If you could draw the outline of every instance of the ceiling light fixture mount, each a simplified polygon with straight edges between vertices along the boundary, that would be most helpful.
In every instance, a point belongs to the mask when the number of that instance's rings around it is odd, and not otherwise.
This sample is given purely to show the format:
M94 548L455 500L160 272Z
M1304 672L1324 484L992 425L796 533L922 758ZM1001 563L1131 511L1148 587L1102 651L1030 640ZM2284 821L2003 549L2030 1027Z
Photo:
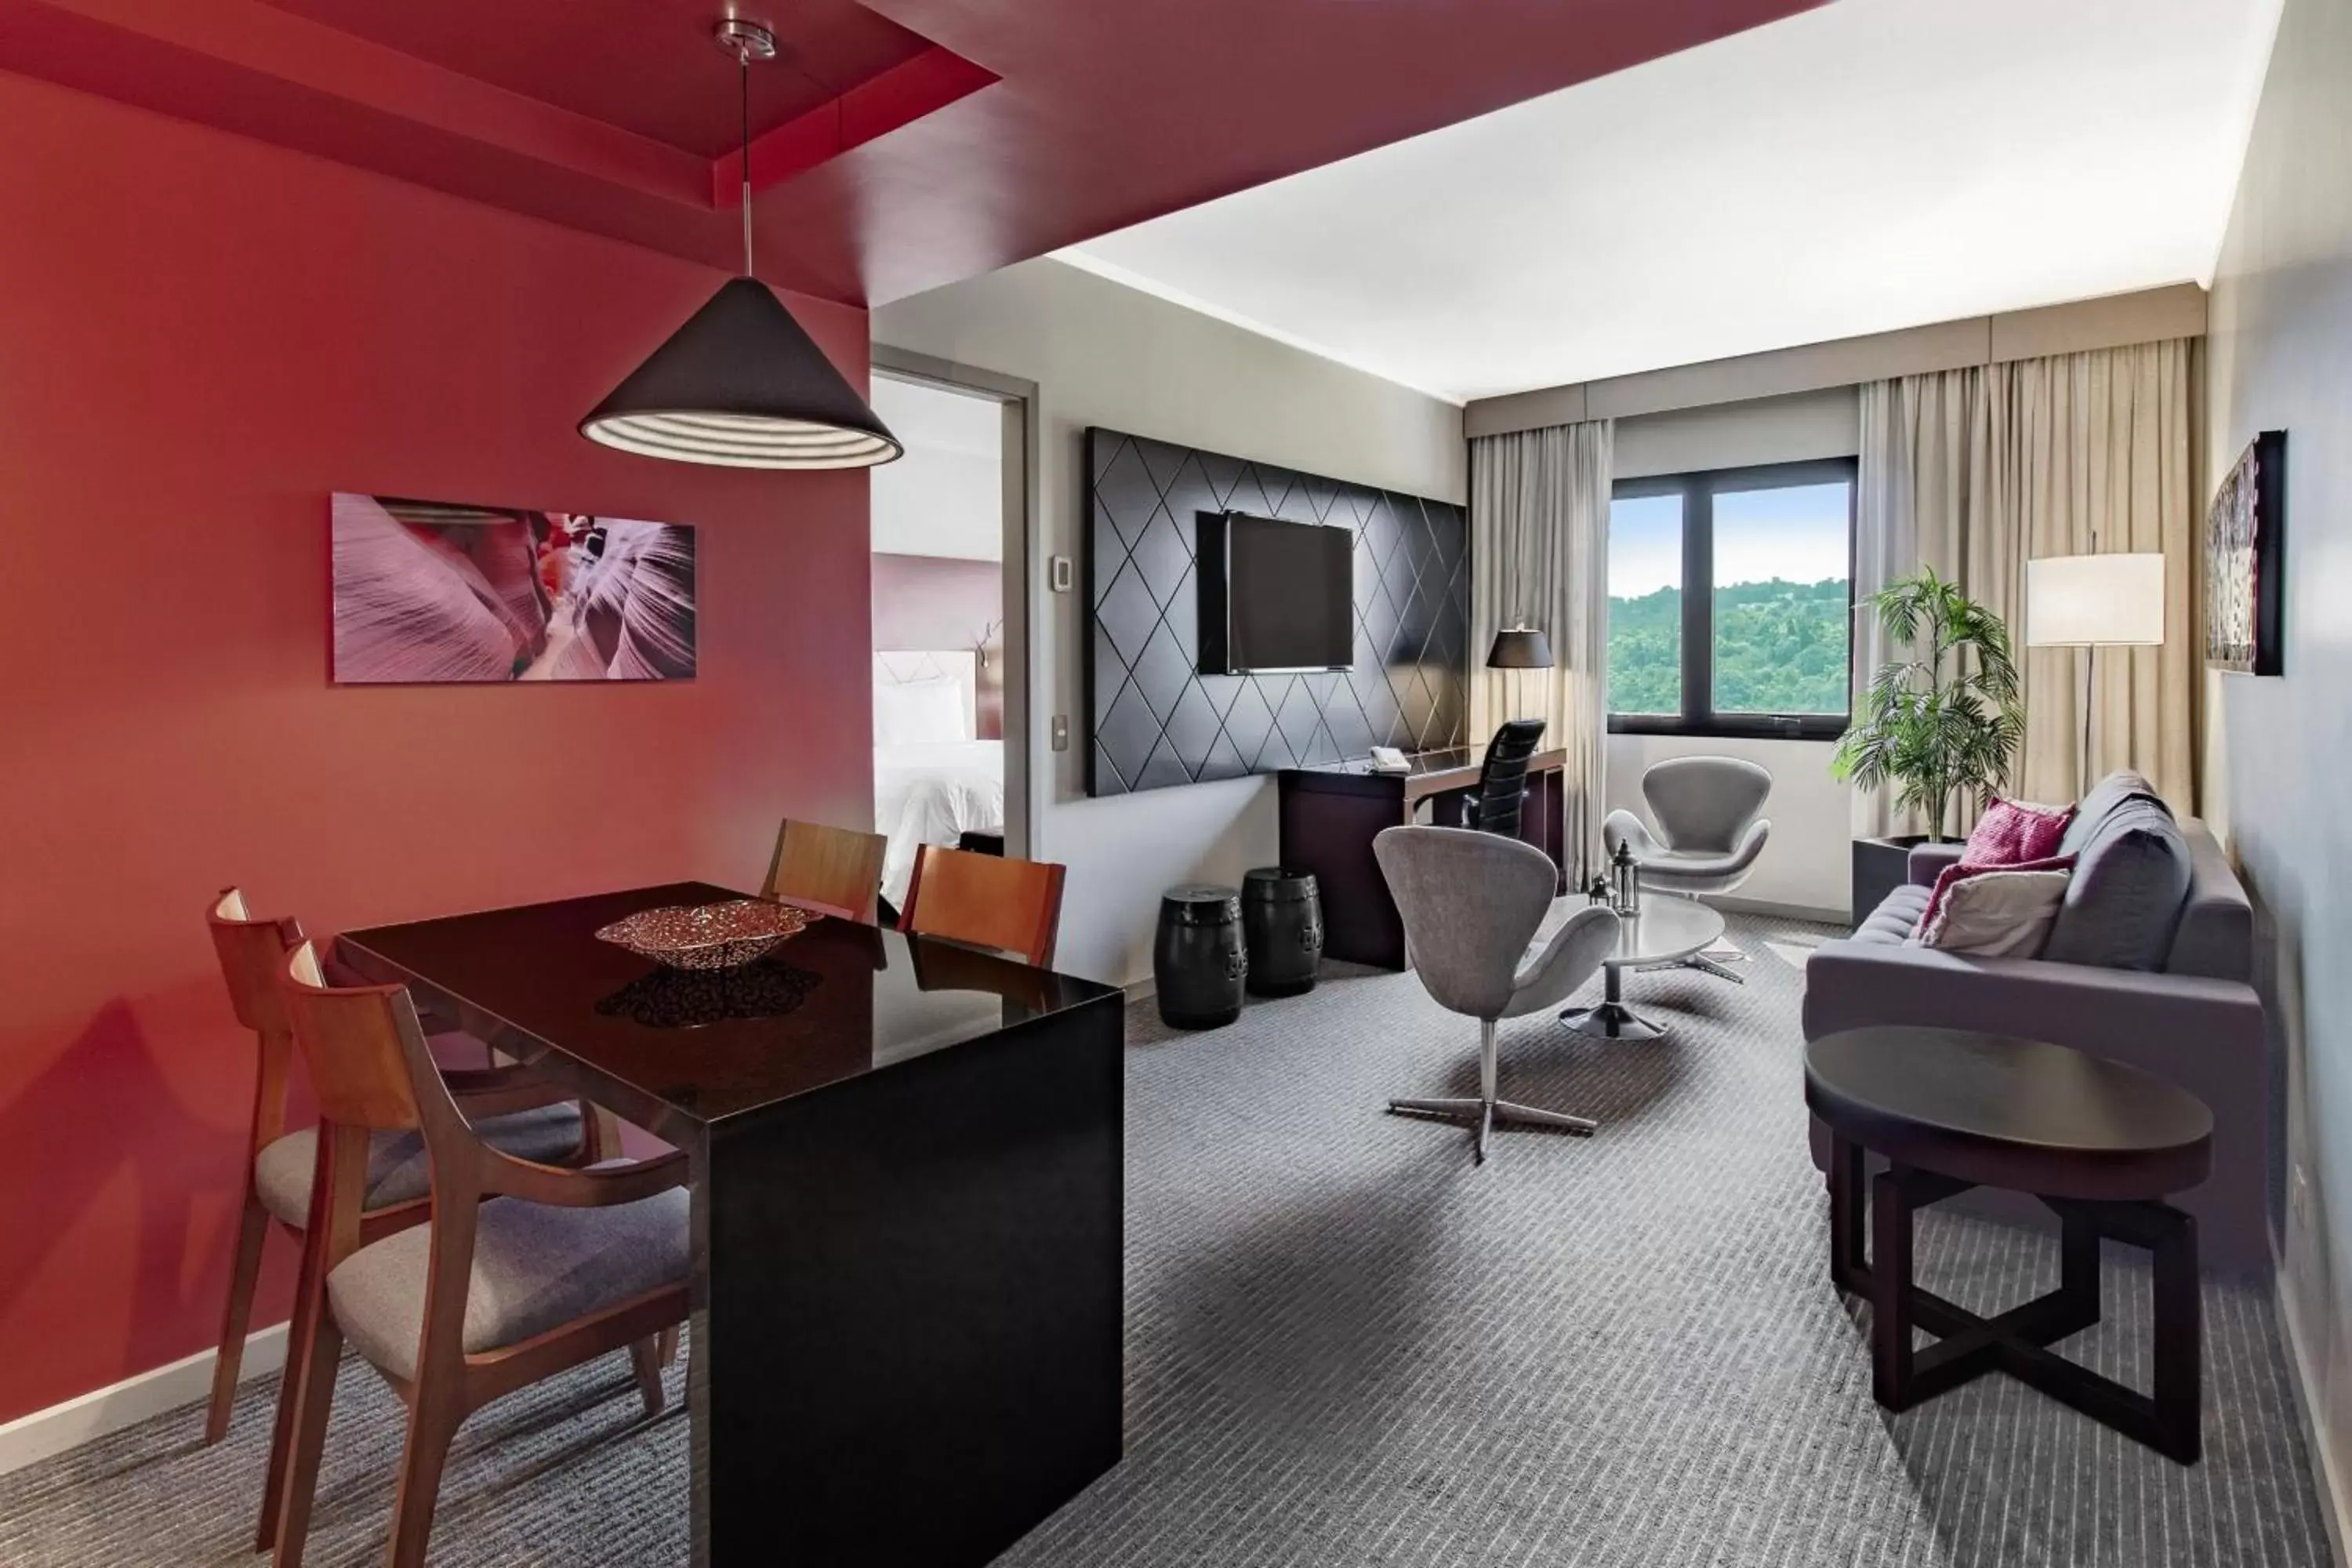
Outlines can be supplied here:
M772 59L779 50L774 31L763 24L738 17L729 17L717 23L713 37L720 49L746 66L752 61Z
M749 80L752 61L774 58L779 47L773 30L757 22L730 16L715 26L714 41L740 65L742 274L728 282L580 424L581 434L601 444L636 454L704 465L786 470L869 467L895 460L904 448L753 270Z

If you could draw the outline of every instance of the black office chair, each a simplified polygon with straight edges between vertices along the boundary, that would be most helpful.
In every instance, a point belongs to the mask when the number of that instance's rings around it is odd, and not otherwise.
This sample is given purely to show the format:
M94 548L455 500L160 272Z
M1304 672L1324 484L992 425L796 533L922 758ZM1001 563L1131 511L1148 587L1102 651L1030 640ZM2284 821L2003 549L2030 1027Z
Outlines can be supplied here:
M1547 726L1542 720L1522 719L1506 721L1495 733L1486 753L1476 793L1464 801L1463 827L1510 837L1519 837L1528 765Z

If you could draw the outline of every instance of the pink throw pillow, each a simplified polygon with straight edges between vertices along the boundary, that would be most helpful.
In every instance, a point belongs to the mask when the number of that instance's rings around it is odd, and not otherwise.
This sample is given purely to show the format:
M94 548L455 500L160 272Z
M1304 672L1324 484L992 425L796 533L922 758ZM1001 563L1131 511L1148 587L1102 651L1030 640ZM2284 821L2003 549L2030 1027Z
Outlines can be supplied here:
M2075 857L2050 857L2010 864L1981 864L1964 858L1961 861L1947 867L1939 873L1913 935L1924 941L1927 932L1938 925L1954 888L1961 882L1993 872L2058 872L2070 874L2076 862Z
M1988 810L1971 833L1960 858L1960 864L1975 866L2018 866L2053 856L2077 809L2073 805L2054 807L1993 797Z

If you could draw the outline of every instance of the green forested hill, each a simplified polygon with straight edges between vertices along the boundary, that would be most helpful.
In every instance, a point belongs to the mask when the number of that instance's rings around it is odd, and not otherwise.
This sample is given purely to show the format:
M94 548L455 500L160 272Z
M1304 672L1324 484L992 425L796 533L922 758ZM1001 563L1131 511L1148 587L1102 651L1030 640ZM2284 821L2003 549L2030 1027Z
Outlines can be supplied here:
M1769 581L1720 585L1715 595L1714 710L1723 713L1842 713L1847 710L1848 587L1843 577L1799 584L1776 578ZM1675 713L1681 708L1679 656L1682 603L1679 588L1662 588L1641 597L1611 599L1609 689L1612 712Z

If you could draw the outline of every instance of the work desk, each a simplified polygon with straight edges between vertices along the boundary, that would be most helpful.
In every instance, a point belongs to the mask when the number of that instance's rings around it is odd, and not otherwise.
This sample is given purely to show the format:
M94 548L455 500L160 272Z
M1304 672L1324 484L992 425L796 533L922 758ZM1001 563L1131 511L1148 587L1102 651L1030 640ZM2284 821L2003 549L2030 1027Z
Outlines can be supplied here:
M1316 874L1324 921L1327 957L1400 970L1406 963L1402 923L1372 853L1372 839L1383 829L1421 820L1438 826L1459 826L1461 800L1476 790L1484 753L1482 748L1457 748L1409 754L1410 772L1377 773L1363 760L1284 770L1278 773L1280 854L1283 865ZM1521 837L1560 864L1561 781L1564 750L1537 752L1528 765Z

